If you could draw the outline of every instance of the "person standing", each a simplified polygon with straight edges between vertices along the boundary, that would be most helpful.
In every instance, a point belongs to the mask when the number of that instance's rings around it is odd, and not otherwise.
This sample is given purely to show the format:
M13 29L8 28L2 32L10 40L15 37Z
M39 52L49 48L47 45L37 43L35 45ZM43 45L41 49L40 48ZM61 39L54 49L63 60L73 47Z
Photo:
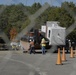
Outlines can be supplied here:
M46 42L44 38L42 38L41 43L42 54L46 54L45 53Z
M34 41L30 41L30 54L33 53L35 54L35 48Z

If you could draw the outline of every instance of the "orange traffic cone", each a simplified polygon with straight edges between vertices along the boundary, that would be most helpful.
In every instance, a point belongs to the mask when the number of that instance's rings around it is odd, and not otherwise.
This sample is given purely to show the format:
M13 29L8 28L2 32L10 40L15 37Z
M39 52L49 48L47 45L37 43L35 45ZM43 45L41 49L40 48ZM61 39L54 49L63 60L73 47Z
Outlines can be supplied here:
M70 58L74 58L74 54L72 46L71 49Z
M66 56L64 46L63 48L62 59L62 61L66 61Z
M62 62L60 52L60 48L58 48L58 50L57 61L56 65L62 65Z

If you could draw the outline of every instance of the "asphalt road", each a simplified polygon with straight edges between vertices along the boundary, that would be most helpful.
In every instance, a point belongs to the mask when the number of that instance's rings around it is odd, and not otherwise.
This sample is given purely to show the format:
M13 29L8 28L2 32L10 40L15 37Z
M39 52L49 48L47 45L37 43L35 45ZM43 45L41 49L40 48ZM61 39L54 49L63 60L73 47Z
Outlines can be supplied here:
M56 65L57 55L57 53L53 54L55 53L47 53L44 55L43 55L40 53L32 54L26 53L22 53L22 51L0 51L0 75L76 75L76 58L70 58L70 54L66 54L66 57L67 61L63 62L62 61L63 65Z

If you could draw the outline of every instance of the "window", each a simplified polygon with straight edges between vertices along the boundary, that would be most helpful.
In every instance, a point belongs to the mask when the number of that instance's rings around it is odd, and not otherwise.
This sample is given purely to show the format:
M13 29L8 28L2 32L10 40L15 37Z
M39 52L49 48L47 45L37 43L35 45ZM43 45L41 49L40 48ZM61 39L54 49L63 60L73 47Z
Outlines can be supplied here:
M48 36L50 39L50 35L51 31L49 30Z

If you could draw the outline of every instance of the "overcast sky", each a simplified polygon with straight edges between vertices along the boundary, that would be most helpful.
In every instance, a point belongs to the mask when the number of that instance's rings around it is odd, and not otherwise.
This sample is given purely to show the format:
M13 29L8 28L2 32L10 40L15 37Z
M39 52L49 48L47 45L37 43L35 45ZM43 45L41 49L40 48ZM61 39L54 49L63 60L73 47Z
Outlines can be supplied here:
M76 4L76 0L0 0L0 4L6 4L6 5L10 4L14 4L23 3L25 5L29 5L27 6L31 5L36 2L41 2L39 3L44 4L46 2L47 2L51 5L58 6L60 6L62 2L66 1L70 2L70 1L74 3L75 4Z

